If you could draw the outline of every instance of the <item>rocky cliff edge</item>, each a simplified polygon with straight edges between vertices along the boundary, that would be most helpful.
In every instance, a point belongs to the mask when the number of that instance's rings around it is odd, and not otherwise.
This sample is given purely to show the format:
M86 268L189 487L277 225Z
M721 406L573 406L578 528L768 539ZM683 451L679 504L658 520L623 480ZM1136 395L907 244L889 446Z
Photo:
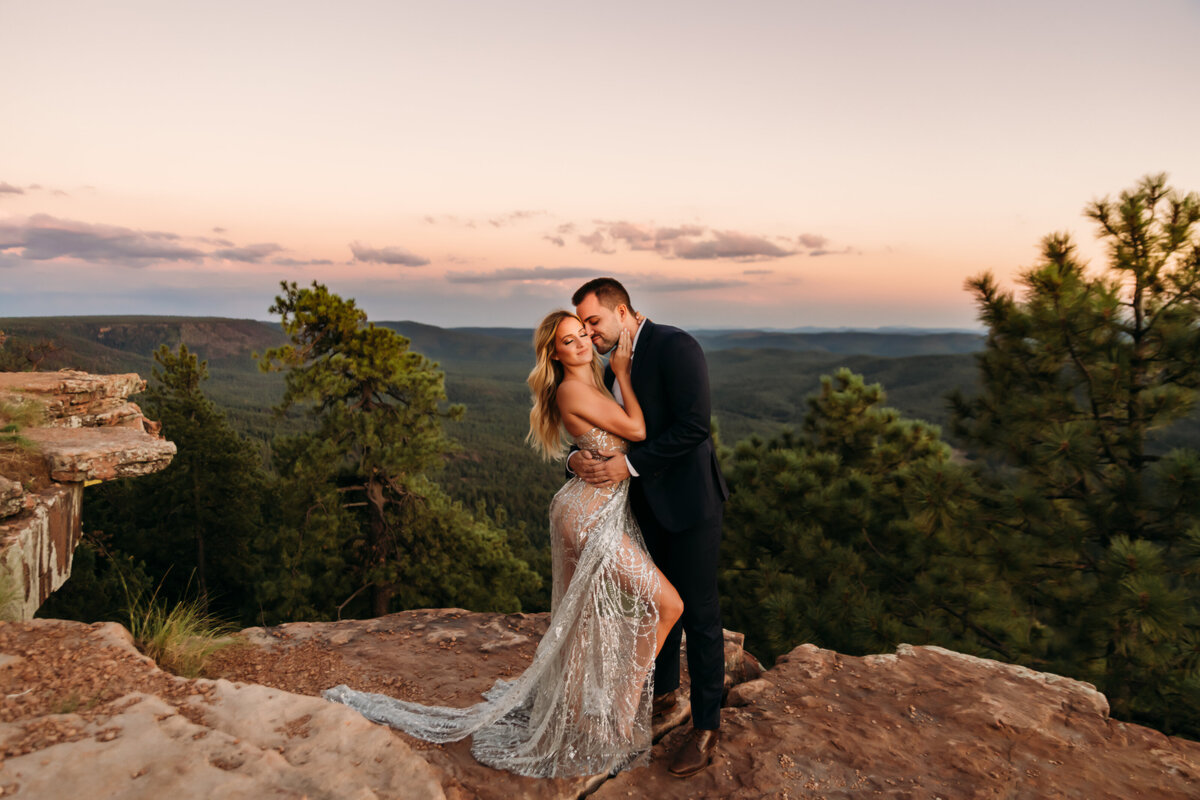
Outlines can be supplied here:
M37 421L0 437L0 593L4 600L0 617L29 619L44 600L69 578L74 550L81 537L81 511L84 486L103 481L149 474L168 467L176 451L175 445L160 436L160 424L146 419L138 406L127 398L145 389L145 382L136 374L99 375L67 370L46 373L0 372L0 407Z
M165 673L137 651L120 625L41 620L0 625L0 796L35 798L452 798L793 798L1158 798L1169 800L1200 797L1200 744L1110 719L1105 698L1085 683L935 648L902 646L893 654L851 658L805 644L764 672L741 648L741 635L727 634L728 695L718 756L705 772L683 781L666 773L667 756L687 730L685 710L661 727L651 766L617 775L567 780L532 780L481 767L470 757L468 742L433 746L368 722L350 709L320 700L319 690L339 683L421 702L459 706L472 704L495 679L515 675L528 663L546 624L546 615L481 614L450 609L404 612L373 620L294 624L246 630L210 664L211 678L188 680Z

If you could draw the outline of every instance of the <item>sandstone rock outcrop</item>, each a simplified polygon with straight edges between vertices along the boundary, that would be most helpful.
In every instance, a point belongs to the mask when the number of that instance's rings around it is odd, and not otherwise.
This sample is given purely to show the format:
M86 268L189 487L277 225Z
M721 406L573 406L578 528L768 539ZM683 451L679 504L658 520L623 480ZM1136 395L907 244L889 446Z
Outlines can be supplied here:
M428 704L469 705L497 678L515 675L529 662L547 615L476 614L450 609L406 612L372 620L249 628L211 664L214 679L187 680L165 674L133 650L122 627L46 620L0 625L0 786L4 797L192 798L274 796L320 798L598 798L978 798L1194 798L1200 781L1200 744L1110 719L1105 698L1085 683L929 647L901 647L893 654L856 658L802 645L760 675L735 633L726 638L731 684L716 761L706 771L683 782L668 775L665 762L688 726L666 725L649 767L609 776L552 781L527 779L479 766L470 756L468 742L432 746L367 722L348 709L313 696L337 682Z
M20 429L21 444L11 444L4 453L0 479L0 579L15 587L18 597L2 613L22 619L30 618L43 601L69 577L73 553L81 535L80 520L84 486L94 482L148 474L167 467L175 453L175 445L159 436L159 424L145 419L137 405L127 400L130 394L142 391L146 384L137 374L97 375L73 371L47 373L0 373L0 399L6 406L32 408L41 423Z
M445 798L438 773L388 729L367 722L352 710L317 699L257 685L172 677L136 651L124 629L112 623L85 624L55 620L0 624L0 759L0 796L49 800L57 798L247 798Z

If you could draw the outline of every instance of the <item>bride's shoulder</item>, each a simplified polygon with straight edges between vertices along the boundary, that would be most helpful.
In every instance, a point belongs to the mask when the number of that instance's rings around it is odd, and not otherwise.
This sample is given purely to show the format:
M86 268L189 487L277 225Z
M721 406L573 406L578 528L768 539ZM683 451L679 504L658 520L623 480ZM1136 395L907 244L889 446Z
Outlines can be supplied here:
M580 380L569 379L563 381L559 386L556 393L559 400L584 399L601 394L596 386L592 383Z
M559 393L566 391L569 392L594 392L599 391L598 387L590 380L583 380L576 378L567 378L560 383L558 389Z

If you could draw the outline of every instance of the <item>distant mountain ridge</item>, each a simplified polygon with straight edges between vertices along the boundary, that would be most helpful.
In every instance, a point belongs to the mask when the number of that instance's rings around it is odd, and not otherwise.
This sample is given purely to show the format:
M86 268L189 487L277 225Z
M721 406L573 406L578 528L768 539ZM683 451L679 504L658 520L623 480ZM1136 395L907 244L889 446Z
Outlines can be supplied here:
M0 328L19 341L52 341L60 350L48 357L42 369L75 368L148 372L154 350L162 343L174 348L181 343L215 365L229 363L250 370L249 355L282 344L286 340L277 324L250 319L141 315L99 315L74 317L21 317L0 319ZM693 333L708 352L736 349L773 349L801 352L888 357L965 354L982 350L984 336L970 333L889 333L854 331L803 333L750 330L700 330ZM533 329L494 327L445 328L413 321L377 321L378 326L392 329L411 340L413 349L439 362L531 363Z

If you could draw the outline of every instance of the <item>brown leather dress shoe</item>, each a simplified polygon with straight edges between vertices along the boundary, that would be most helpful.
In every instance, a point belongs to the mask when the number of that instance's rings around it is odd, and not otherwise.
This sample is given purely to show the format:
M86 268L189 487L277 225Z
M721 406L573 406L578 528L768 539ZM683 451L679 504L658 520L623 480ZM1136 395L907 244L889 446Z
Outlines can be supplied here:
M719 731L715 730L693 729L677 751L668 769L673 776L681 778L689 777L701 771L711 763L716 746L719 740Z
M658 716L674 708L677 704L679 691L676 689L653 697L652 704L652 716Z

